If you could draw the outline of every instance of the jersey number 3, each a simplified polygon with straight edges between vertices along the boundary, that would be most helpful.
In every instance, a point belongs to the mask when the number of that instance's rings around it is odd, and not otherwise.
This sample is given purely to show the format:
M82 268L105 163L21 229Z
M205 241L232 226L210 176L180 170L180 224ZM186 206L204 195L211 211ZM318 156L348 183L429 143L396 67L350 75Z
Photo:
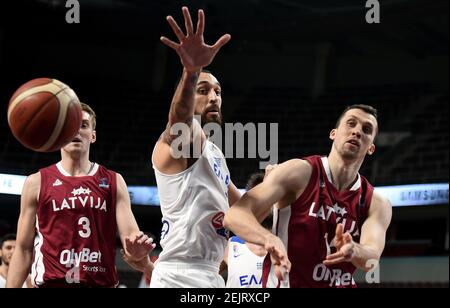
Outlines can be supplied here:
M78 225L80 225L82 229L83 230L79 230L78 233L82 238L87 238L91 235L90 222L88 218L86 217L81 217L78 221Z

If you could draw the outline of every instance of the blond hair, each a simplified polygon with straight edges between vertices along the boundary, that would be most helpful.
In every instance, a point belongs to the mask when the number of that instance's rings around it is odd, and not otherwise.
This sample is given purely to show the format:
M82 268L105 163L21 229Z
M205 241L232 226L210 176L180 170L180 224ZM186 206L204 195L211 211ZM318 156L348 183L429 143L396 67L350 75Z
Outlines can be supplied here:
M82 111L83 111L87 112L90 116L93 130L95 130L96 126L96 114L94 110L88 105L84 103L81 103L81 105Z

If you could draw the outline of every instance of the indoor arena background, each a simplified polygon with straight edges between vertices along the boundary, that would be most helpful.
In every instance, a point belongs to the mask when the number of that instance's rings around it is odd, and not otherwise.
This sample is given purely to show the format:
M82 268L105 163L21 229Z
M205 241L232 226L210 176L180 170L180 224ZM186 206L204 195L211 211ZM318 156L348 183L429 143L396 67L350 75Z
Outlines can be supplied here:
M406 197L412 204L395 208L381 264L381 284L365 284L363 275L358 276L362 287L412 286L417 287L448 286L448 193L449 169L448 92L449 2L445 0L382 0L380 24L368 24L365 19L367 9L363 0L221 0L189 1L190 10L204 8L206 15L206 42L211 43L224 33L230 33L233 39L221 51L210 68L222 84L224 121L231 123L278 123L278 161L315 154L327 155L331 143L327 136L341 110L354 103L371 104L379 110L380 131L375 155L366 159L361 171L375 187L412 184L447 184L443 190L435 191L430 188ZM174 89L182 68L175 53L158 41L161 35L174 37L164 17L170 14L180 21L183 1L105 0L80 1L80 24L67 24L65 0L0 1L0 101L3 107L0 118L0 174L26 175L59 160L59 153L39 154L26 149L15 140L8 127L6 113L9 98L18 86L33 78L49 77L58 79L73 87L81 101L91 105L97 112L97 143L91 147L91 159L122 174L130 187L156 185L150 159L152 148L166 124L167 115ZM0 196L0 236L16 231L20 196L3 192ZM132 208L142 230L154 235L157 243L161 225L161 215L157 205L140 205L136 200ZM243 188L249 174L258 170L261 158L227 160L235 186ZM122 286L137 287L142 277L117 259ZM443 202L436 204L427 204L435 195ZM7 186L13 183L3 179L0 185ZM418 198L422 205L414 205Z

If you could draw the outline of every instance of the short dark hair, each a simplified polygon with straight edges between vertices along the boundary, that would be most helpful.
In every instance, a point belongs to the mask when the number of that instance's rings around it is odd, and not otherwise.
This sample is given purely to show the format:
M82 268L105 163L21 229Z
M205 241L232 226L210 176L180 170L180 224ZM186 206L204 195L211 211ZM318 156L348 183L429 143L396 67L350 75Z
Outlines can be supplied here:
M12 234L7 234L3 236L0 240L0 249L4 248L3 247L4 242L9 241L15 241L16 239L16 234L14 234L10 233Z
M174 91L177 91L175 90L179 87L178 86L182 79L182 74L179 79L177 81L174 88ZM201 73L205 73L209 74L214 75L211 71L206 69L202 68Z
M265 176L265 172L255 172L250 176L248 182L247 180L246 189L247 191L258 185L263 182ZM273 224L273 218L272 211L263 221L261 224L264 228L269 229L271 229Z
M373 107L369 105L361 104L355 104L353 105L347 106L345 110L343 111L339 117L336 122L335 128L337 128L340 124L340 122L346 113L348 111L352 109L359 109L375 117L376 120L378 120L378 110ZM376 135L378 132L378 127L377 130Z
M251 174L248 180L245 188L247 191L250 190L254 187L263 182L263 181L265 174L264 172L256 172L252 174Z
M213 74L210 70L204 69L202 68L201 72L213 75Z

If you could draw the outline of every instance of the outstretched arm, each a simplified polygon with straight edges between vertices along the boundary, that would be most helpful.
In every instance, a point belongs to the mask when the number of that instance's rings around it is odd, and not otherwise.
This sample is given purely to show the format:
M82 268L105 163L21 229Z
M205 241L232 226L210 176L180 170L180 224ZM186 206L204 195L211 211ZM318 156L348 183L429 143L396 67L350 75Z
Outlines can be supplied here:
M231 36L228 34L223 35L214 45L208 45L204 43L205 16L203 10L198 10L198 20L197 29L195 33L191 16L187 7L183 7L182 10L184 16L186 31L186 36L182 31L171 15L166 18L168 22L178 39L179 43L174 42L163 36L161 37L161 41L166 45L176 51L179 56L184 68L186 72L193 73L199 73L203 67L208 66L213 60L215 56L222 46L226 44L230 40Z
M170 144L173 139L173 135L170 135L170 127L174 124L179 122L184 123L191 124L194 112L195 104L194 105L195 88L202 68L208 66L213 60L215 56L222 46L226 44L231 38L229 34L223 35L213 46L205 44L203 35L205 26L205 16L203 10L198 10L198 20L197 29L195 33L191 16L187 7L183 7L182 10L184 16L186 31L185 35L171 15L166 19L180 42L176 43L163 36L161 39L162 43L175 50L179 56L184 68L182 79L178 86L172 101L169 115L168 128L165 133L165 140Z
M372 270L374 265L378 263L385 246L385 240L387 229L390 223L392 215L392 207L389 201L378 194L374 192L368 216L362 227L361 232L360 243L353 242L351 235L347 232L343 233L343 226L339 223L336 229L335 244L337 252L328 256L323 263L329 265L345 262L351 262L358 268L364 271Z
M35 233L36 213L37 209L41 178L40 173L35 173L27 178L24 185L21 197L21 209L18 224L16 246L9 268L6 287L11 288L21 288L24 282L27 278L29 274L32 262Z
M298 159L294 159L279 165L265 177L264 181L247 192L229 209L225 216L224 221L225 227L232 231L245 241L261 245L265 244L264 235L270 232L260 225L258 220L262 220L267 213L275 203L279 202L280 207L284 207L295 201L308 182L312 169L308 162Z
M149 257L149 253L156 247L152 239L140 231L132 211L127 186L123 178L120 174L116 174L117 182L116 213L116 218L119 234L123 247L123 259L132 267L143 272L147 272L153 270L153 265Z
M213 60L219 49L231 39L229 34L224 35L213 45L209 45L205 44L203 35L205 26L205 18L203 10L198 10L198 20L197 29L194 33L194 28L191 16L187 7L182 7L185 23L186 33L185 35L171 15L167 17L167 21L178 39L178 43L171 40L165 37L161 37L162 43L175 50L179 56L184 68L182 77L174 95L169 112L168 123L161 139L158 141L153 160L159 170L165 173L177 173L187 168L187 161L186 157L172 157L171 148L172 142L180 136L180 132L176 128L171 132L175 124L180 123L187 124L190 129L194 129L193 138L189 133L188 140L182 140L184 145L199 140L201 145L205 136L199 124L193 128L194 123L193 118L195 106L195 93L198 80L202 68L208 66Z
M309 181L312 170L311 166L305 161L296 159L281 164L267 175L263 182L252 189L242 196L240 200L229 209L224 219L224 226L235 233L245 241L264 246L271 255L272 262L276 268L278 279L283 280L281 266L284 270L289 271L290 265L284 245L279 238L263 227L259 222L276 202L281 207L286 206L296 200L303 191Z

